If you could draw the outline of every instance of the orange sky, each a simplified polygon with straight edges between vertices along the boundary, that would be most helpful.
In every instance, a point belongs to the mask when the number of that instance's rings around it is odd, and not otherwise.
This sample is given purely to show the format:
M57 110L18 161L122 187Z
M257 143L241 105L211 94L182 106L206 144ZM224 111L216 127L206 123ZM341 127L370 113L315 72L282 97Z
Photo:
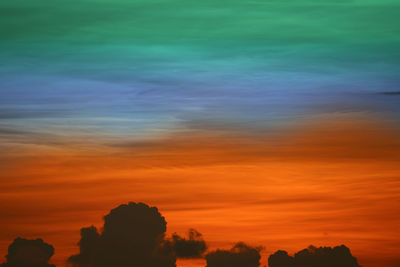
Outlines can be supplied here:
M263 256L280 249L293 253L310 245L348 245L363 267L393 267L399 265L400 235L400 139L397 129L386 124L376 122L364 117L337 116L300 123L295 127L281 132L247 135L212 132L197 133L183 132L155 140L131 141L110 146L101 145L82 148L71 146L50 147L25 145L8 150L1 155L0 198L0 254L5 256L8 244L17 236L29 238L40 237L55 246L56 253L52 261L64 267L65 258L78 251L79 228L93 224L101 227L103 216L112 208L122 203L141 201L158 207L168 223L168 231L183 234L189 228L194 228L201 232L211 248L228 248L237 241L244 241L250 244L264 247ZM205 266L203 261L179 261L177 266ZM261 263L267 265L265 256Z

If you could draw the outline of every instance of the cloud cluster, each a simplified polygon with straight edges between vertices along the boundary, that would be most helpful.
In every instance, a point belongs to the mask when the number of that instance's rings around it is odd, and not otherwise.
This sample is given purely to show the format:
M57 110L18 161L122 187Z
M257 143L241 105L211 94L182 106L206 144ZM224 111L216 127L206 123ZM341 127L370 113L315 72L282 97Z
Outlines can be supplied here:
M206 258L207 266L205 267L258 267L260 264L261 255L260 254L260 248L256 247L252 247L245 244L246 243L238 242L234 247L229 250L217 250L213 252L208 253L205 257Z
M81 229L81 238L78 244L80 249L79 254L71 256L68 260L69 266L80 267L176 267L177 258L189 259L200 258L205 258L207 267L259 267L261 258L260 252L262 248L249 246L241 241L228 250L219 249L206 254L207 246L201 234L193 229L189 229L187 237L182 237L175 233L168 239L165 235L167 222L156 207L151 207L143 203L130 202L111 210L104 218L104 225L101 231L92 226ZM269 267L361 267L345 245L334 247L316 247L312 246L298 252L292 257L285 251L280 250L269 256L268 261ZM8 248L7 261L0 265L0 267L56 267L48 262L54 253L54 248L40 239L32 240L16 238Z
M205 251L206 251L207 247L206 243L200 233L193 229L190 229L188 233L188 238L181 237L177 234L173 234L170 242L177 257L180 258L202 258Z
M311 246L306 249L300 251L295 254L294 257L288 255L287 251L278 251L271 255L269 257L268 261L269 267L361 267L358 263L356 258L352 256L350 250L346 246L342 245L333 248L329 247L318 247Z
M38 239L32 240L21 238L17 238L8 246L8 253L6 256L6 262L0 265L3 267L53 267L56 266L48 263L50 259L54 253L54 249L52 245L45 243L42 239Z

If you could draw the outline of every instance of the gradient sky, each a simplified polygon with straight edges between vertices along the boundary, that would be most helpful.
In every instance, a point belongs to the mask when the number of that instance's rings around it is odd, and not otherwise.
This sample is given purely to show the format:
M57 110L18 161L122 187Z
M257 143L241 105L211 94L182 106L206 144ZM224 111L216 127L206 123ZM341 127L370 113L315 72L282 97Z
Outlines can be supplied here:
M55 262L61 267L68 256L76 252L80 227L92 224L101 225L101 217L116 205L130 201L142 201L158 207L168 221L168 231L182 233L192 226L202 232L212 248L227 247L240 240L265 247L264 256L280 248L292 253L311 245L348 245L364 267L397 267L400 263L400 202L400 138L398 126L400 122L400 2L393 0L282 1L274 0L231 1L157 0L36 0L1 0L0 9L0 255L5 255L7 246L15 236L42 237L56 247ZM179 263L202 267L202 262Z

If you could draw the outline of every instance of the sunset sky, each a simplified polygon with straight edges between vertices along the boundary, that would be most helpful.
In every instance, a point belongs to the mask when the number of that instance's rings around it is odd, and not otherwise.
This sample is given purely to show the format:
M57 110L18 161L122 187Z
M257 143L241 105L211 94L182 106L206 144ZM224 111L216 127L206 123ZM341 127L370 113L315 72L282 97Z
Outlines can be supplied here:
M119 204L140 201L157 207L168 222L167 233L183 234L192 227L203 234L211 249L230 248L237 240L264 247L262 265L267 265L267 256L279 249L293 253L310 245L331 246L346 244L363 267L400 267L400 259L400 2L396 0L341 0L329 1L307 0L286 1L270 0L168 0L164 1L152 0L1 0L0 8L0 264L10 243L15 237L41 238L54 245L56 253L51 261L63 267L67 258L78 251L79 228L92 225L102 227L102 217ZM204 260L178 261L178 267L205 266Z

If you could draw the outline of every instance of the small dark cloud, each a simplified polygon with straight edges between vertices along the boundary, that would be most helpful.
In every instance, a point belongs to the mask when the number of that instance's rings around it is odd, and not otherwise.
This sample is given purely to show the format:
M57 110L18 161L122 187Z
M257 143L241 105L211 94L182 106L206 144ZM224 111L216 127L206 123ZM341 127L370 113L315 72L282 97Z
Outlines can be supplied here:
M122 205L110 211L110 213L104 217L104 225L103 230L100 234L95 227L83 228L81 231L81 239L79 243L80 251L78 255L71 256L68 260L73 266L106 267L140 266L153 267L175 267L176 258L173 249L168 242L165 242L164 237L166 230L166 222L164 218L155 207L149 207L147 204L130 202L132 203Z
M400 91L387 91L385 92L380 93L383 95L400 95Z
M319 247L319 248L312 246L306 249L300 251L295 254L294 257L288 255L288 253L284 251L278 251L274 254L270 255L268 261L269 267L361 267L358 263L356 258L352 256L351 252L346 246L342 245L343 246L337 246L333 248L329 247Z
M294 267L294 258L288 255L289 254L285 251L280 250L269 256L268 261L268 263L269 267Z
M78 244L80 249L80 253L76 255L71 256L68 260L69 262L74 263L79 266L80 265L89 265L95 260L94 258L98 252L100 240L100 235L95 226L84 228L81 229L81 238Z
M207 248L206 243L200 233L193 229L190 229L188 233L188 238L182 237L176 234L173 234L170 242L178 258L202 258L204 253Z
M261 249L258 247L253 247L249 246L244 243L240 242L235 245L232 249L228 250L218 250L209 253L205 256L207 263L206 267L258 267L260 264L260 258L261 260L260 251Z
M7 261L0 266L3 267L54 267L56 266L48 263L48 262L54 253L54 249L52 245L45 243L42 239L38 239L32 240L21 238L16 238L10 245L8 248L8 253L6 256Z

